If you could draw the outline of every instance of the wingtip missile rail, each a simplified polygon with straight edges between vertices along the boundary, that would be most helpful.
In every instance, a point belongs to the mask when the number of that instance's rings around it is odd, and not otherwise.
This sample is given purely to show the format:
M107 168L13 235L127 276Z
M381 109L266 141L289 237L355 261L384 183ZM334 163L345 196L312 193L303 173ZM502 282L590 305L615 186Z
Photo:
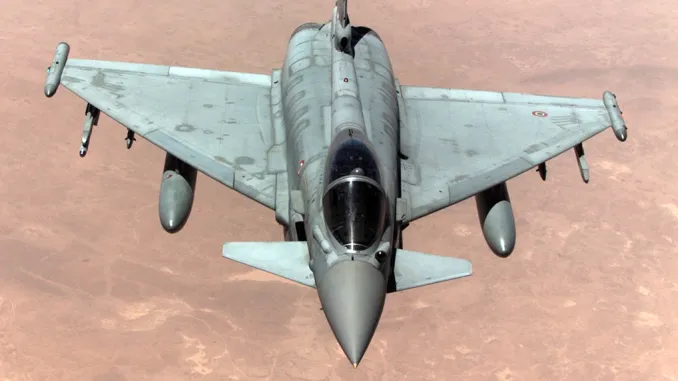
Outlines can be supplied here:
M607 90L603 94L603 101L609 115L611 123L611 126L617 139L622 142L626 141L627 137L627 127L623 118L622 113L617 103L616 97L613 93Z
M68 57L70 51L70 47L68 43L62 41L57 46L52 63L47 70L47 77L44 88L44 95L49 98L55 94L60 84L61 79Z
M612 130L619 141L625 142L628 136L627 133L627 126L622 116L622 112L617 104L616 97L613 93L607 90L603 94L603 102L610 118ZM578 143L574 148L575 155L582 180L588 184L590 180L590 171L582 143Z
M623 113L619 107L616 99L616 95L607 89L603 94L603 102L609 116L611 124L611 127L617 139L622 142L626 141L628 136L627 127L622 115ZM582 142L573 147L582 180L588 184L590 180L590 172ZM538 165L537 171L540 175L541 179L545 181L547 172L546 167L546 161Z

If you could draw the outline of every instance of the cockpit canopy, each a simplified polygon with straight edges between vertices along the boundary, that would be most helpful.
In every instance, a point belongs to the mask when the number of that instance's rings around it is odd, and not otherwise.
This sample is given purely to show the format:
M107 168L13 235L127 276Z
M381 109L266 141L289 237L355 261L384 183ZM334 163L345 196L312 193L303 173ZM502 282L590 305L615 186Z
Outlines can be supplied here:
M354 173L368 178L380 184L380 180L379 166L374 154L368 145L363 141L361 137L352 134L346 136L342 139L338 137L329 148L328 157L328 165L325 175L325 184L328 185L340 178Z
M336 240L347 249L359 251L367 249L380 239L385 226L388 207L388 203L380 183L380 176L378 163L369 146L358 137L349 135L344 139L337 139L330 149L325 176L326 189L323 198L323 212L328 229Z

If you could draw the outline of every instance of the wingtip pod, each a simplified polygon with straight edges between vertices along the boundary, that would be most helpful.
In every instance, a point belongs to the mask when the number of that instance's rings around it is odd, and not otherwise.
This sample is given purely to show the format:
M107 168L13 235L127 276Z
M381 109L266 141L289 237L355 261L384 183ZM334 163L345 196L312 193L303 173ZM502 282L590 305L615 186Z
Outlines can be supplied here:
M60 84L61 79L70 50L69 44L63 41L57 45L52 63L47 70L47 77L44 88L44 95L49 98L55 94Z
M611 123L611 126L617 139L622 142L626 141L627 137L627 127L623 118L621 110L620 110L616 100L616 97L611 91L607 90L603 93L603 101L609 115Z

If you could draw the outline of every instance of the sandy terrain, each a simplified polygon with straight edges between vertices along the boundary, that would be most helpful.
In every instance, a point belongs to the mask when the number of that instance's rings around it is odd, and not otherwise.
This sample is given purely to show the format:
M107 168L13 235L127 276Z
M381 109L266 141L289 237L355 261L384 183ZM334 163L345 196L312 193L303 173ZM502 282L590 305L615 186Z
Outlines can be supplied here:
M225 241L278 240L283 236L271 212L200 174L192 218L182 232L171 237L161 229L156 211L164 153L140 139L129 152L124 146L125 129L103 115L85 160L77 155L85 103L62 87L53 99L43 97L44 75L59 40L71 43L71 57L145 62L266 73L281 64L289 35L299 23L329 19L333 1L105 1L33 1L3 0L0 15L0 116L2 121L0 207L0 379L13 381L229 380L671 380L678 379L678 307L670 303L678 298L676 128L678 117L678 11L671 1L559 1L463 2L422 0L350 2L353 23L371 25L385 40L401 83L598 97L608 88L617 94L630 128L629 140L621 145L609 130L586 144L592 180L587 186L580 180L573 152L551 161L546 184L530 172L509 182L519 233L516 253L505 261L493 256L482 239L472 199L414 224L405 235L407 249L471 258L476 273L469 278L389 296L377 335L357 371L352 369L331 334L314 291L221 259L221 246Z

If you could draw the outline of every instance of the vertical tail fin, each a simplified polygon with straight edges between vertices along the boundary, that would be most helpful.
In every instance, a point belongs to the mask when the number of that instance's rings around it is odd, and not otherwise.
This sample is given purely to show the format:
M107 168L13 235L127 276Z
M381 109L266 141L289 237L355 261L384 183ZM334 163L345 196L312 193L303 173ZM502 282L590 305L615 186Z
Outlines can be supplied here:
M341 25L341 26L345 28L349 23L349 20L347 10L347 0L336 0L335 4L337 9L337 18Z
M335 49L337 49L341 52L348 54L352 54L350 45L351 37L351 29L350 22L347 11L347 0L336 0L335 7L333 10L332 29L334 40Z

